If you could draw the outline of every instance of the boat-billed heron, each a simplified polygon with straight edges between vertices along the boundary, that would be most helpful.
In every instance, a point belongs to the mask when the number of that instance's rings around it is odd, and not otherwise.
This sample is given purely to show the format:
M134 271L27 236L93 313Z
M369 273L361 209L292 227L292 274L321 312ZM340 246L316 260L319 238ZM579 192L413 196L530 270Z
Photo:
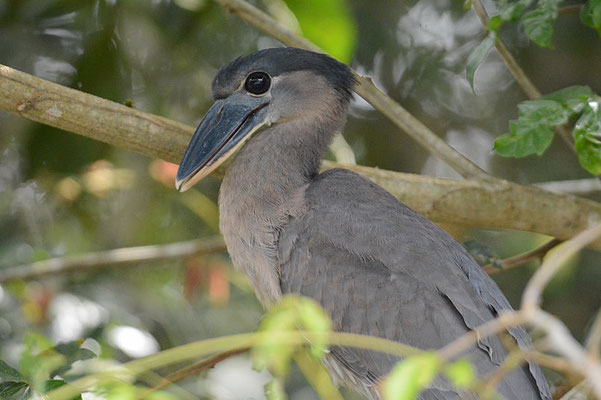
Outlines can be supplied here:
M234 265L246 273L260 301L268 307L284 294L296 293L315 299L329 314L336 330L385 338L423 349L438 349L511 307L502 292L459 243L430 221L400 202L385 190L356 173L338 168L319 173L320 163L334 135L344 124L355 81L353 74L347 66L325 55L294 48L274 48L260 51L234 60L219 71L212 84L214 103L196 130L179 167L176 185L180 191L187 190L232 155L236 154L224 177L219 196L220 227ZM324 361L333 379L373 399L380 398L378 383L399 359L389 355L345 347L334 347ZM548 385L539 367L530 363L505 375L496 386L497 392L508 399L551 399ZM466 354L481 378L494 373L504 361L507 351L497 336L480 338ZM474 393L461 392L440 376L419 397L423 400L438 399L477 398ZM530 338L521 327L509 329L509 333L521 348L530 348Z

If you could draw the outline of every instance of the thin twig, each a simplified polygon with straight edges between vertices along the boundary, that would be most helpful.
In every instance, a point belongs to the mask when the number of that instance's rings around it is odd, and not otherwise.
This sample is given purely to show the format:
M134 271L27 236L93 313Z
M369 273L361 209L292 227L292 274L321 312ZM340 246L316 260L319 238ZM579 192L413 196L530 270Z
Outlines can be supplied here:
M561 240L556 239L552 239L541 246L525 253L502 260L498 263L500 267L490 264L484 266L483 269L490 275L494 274L521 266L537 260L541 260L552 248L561 243Z
M597 314L590 330L590 333L587 339L586 346L589 356L595 358L599 360L601 357L601 308L597 313Z
M428 151L446 163L465 178L492 178L479 167L459 153L441 139L422 123L392 99L377 88L370 79L354 73L360 84L354 90ZM296 35L292 32L284 28L268 15L250 4L241 0L219 0L220 4L228 11L247 21L257 28L269 34L287 45L319 52L324 52L307 40Z
M563 6L558 9L557 14L560 16L579 14L583 7L583 5L581 4L578 4L574 5L569 5Z
M523 310L538 306L540 299L543 290L550 280L564 264L566 260L575 254L594 240L601 236L601 223L584 231L562 244L558 251L551 256L535 273L528 283L523 293L521 306Z
M530 99L538 99L543 96L519 65L511 53L507 48L500 38L497 38L495 46L499 55L514 78L522 89ZM472 5L484 28L488 27L489 17L481 1L482 0L473 0ZM574 152L575 150L569 129L564 125L553 128Z
M243 348L224 352L209 358L205 359L181 369L167 376L160 382L145 392L141 397L143 399L155 392L163 389L177 382L181 381L190 377L198 375L206 370L214 367L218 363L226 359L249 351L251 348Z
M564 395L559 400L590 400L589 395L591 391L591 385L589 381L583 380Z
M547 191L557 193L586 194L601 191L601 182L596 178L588 178L590 179L567 180L536 183L533 185Z
M87 272L108 266L113 267L125 265L132 265L143 262L156 262L203 254L208 254L225 251L225 245L221 237L213 237L208 239L194 240L163 245L157 245L123 248L72 256L54 258L29 264L0 270L0 283L18 280L30 280L44 277L76 272Z

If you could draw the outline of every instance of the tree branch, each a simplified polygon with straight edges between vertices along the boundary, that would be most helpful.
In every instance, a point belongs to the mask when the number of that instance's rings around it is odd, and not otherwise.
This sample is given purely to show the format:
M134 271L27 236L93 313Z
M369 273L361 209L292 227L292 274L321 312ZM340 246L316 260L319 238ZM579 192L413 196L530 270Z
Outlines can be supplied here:
M528 283L523 293L521 307L526 311L539 305L542 292L550 280L565 263L568 258L569 258L601 236L601 223L600 223L580 233L560 246L559 250L548 259L541 266L535 273Z
M532 82L517 62L500 38L496 39L495 46L499 55L512 75L519 85L529 98L533 100L542 97L541 93ZM484 28L488 27L489 17L481 1L482 0L473 0L472 5ZM573 151L575 150L569 129L565 125L553 127L554 129Z
M143 399L155 392L163 389L177 382L181 381L190 377L198 375L206 370L214 367L218 363L226 359L249 351L251 348L243 348L224 352L185 367L169 375L161 380L161 382L146 391L141 397Z
M53 275L76 272L88 272L106 266L115 267L127 264L146 262L154 262L225 251L225 245L221 237L215 237L207 239L187 241L165 245L155 245L124 248L65 257L54 258L33 263L4 269L0 269L0 284L16 280L29 280Z
M556 181L544 182L533 184L540 188L551 192L558 193L585 194L601 191L601 182L596 178L590 178L586 179L570 180Z
M501 269L491 264L486 265L482 268L490 275L525 265L530 262L542 259L550 250L561 242L559 239L552 239L541 246L525 253L514 256L503 260L499 262Z
M377 88L370 79L353 72L359 83L354 90L363 98L386 116L396 125L410 136L429 152L446 163L465 178L490 178L487 174L480 168L451 147L411 114L392 99ZM217 0L225 9L250 23L257 28L267 33L287 45L323 53L323 51L307 40L280 26L273 18L243 0Z
M569 195L561 195L500 180L481 180L459 181L400 173L365 167L343 166L356 171L382 186L415 210L438 222L491 228L523 230L540 233L562 239L568 239L595 221L601 221L601 203ZM194 128L146 113L47 81L10 68L0 65L0 110L76 133L151 157L156 157L172 162L179 162ZM330 162L323 162L326 168L341 166ZM592 246L601 250L601 241L596 241Z

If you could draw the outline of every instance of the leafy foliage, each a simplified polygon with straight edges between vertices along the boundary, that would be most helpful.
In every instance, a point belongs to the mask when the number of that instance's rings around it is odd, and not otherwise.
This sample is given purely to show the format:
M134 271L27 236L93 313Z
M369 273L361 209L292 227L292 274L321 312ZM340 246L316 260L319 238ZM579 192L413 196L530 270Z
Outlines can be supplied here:
M66 381L57 377L68 371L76 361L89 359L95 357L94 353L81 347L82 343L77 341L65 343L53 346L49 340L40 334L29 333L24 341L24 348L20 362L20 372L0 359L0 398L4 400L26 400L38 393L46 393L66 384ZM73 399L81 399L81 396L77 396Z
M584 6L580 14L583 24L595 30L601 39L601 0L589 0Z
M350 62L355 50L357 39L357 29L345 0L286 0L287 5L295 15L298 21L304 36L320 47L328 53L341 61L346 63Z
M288 295L283 297L279 303L270 310L261 323L258 331L266 333L267 337L253 348L253 360L256 368L269 368L272 373L277 376L282 376L288 373L291 360L297 348L279 340L282 333L291 332L301 329L311 333L323 335L323 339L316 338L311 342L310 352L312 356L318 359L325 355L327 348L325 337L331 330L331 320L318 303L311 299L292 295Z
M577 119L573 131L576 148L581 166L594 175L601 174L601 114L599 110L600 104L591 89L585 86L573 86L551 94L541 99L525 101L519 104L519 119L510 122L510 132L499 137L495 142L494 149L501 156L519 158L534 154L541 155L550 145L554 135L553 127L567 123L571 119Z
M557 18L558 7L562 0L539 0L536 8L523 14L521 22L529 39L541 47L553 48L552 42L553 28L553 23Z
M490 19L487 28L489 32L487 36L472 52L468 57L466 64L466 76L472 87L475 73L479 65L483 62L494 43L502 26L507 22L512 23L519 21L529 39L540 47L554 48L552 42L553 30L553 24L557 18L559 6L563 0L538 0L534 8L529 10L534 0L520 0L514 1L498 0L499 7L498 14ZM582 9L581 16L583 24L596 30L601 38L601 0L589 0Z
M385 398L399 400L409 400L416 399L419 393L431 383L438 373L442 364L438 356L434 353L424 353L410 357L399 363L390 373L383 386L383 390Z
M494 46L498 35L494 31L489 33L485 39L479 44L469 56L467 60L466 69L466 76L473 91L474 89L474 83L475 73L478 67L484 60L488 55L490 51Z
M467 389L475 382L476 376L473 367L469 361L465 359L461 359L452 363L444 364L437 354L432 352L425 352L409 357L397 364L388 376L383 385L383 391L385 399L404 400L412 400L416 399L420 392L427 388L437 375L441 372L456 387L460 389Z

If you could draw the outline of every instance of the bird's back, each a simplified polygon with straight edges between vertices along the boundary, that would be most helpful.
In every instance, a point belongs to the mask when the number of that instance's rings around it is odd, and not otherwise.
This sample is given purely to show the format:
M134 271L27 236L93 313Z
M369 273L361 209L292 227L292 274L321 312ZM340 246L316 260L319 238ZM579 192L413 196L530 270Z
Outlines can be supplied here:
M306 213L290 220L281 231L278 247L282 293L298 293L316 299L331 316L336 330L382 337L423 349L437 349L493 318L501 311L512 308L498 287L456 241L427 219L404 205L383 189L351 171L336 169L321 173L305 190ZM334 348L328 364L330 369L343 382L371 397L378 397L374 383L389 372L398 359L389 355L351 348ZM552 399L547 384L538 365L533 364L511 371L495 389L508 399ZM503 361L507 353L497 336L480 339L467 354L480 378L493 373ZM458 391L442 378L438 378L421 396L422 400L459 398ZM509 331L521 348L531 347L530 337L519 327ZM471 398L468 393L461 398Z

